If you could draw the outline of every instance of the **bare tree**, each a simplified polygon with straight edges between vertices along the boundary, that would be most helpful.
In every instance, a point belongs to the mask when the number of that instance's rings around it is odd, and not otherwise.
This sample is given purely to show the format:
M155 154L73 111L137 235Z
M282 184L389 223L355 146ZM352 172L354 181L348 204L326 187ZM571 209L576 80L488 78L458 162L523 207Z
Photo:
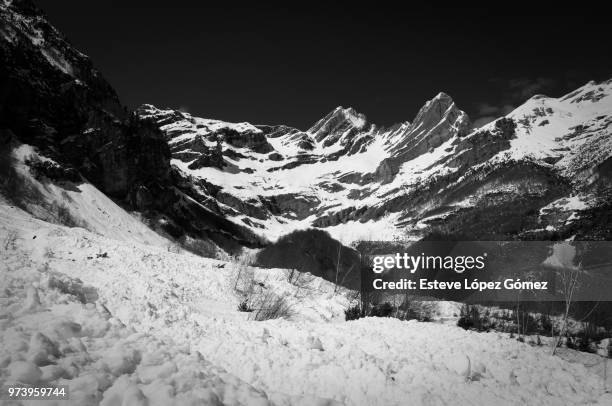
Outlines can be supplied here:
M341 249L342 246L340 242L338 242L338 246L337 259L335 277L335 282L336 288L338 285L338 278L340 267Z
M346 279L351 273L353 270L355 266L355 264L352 264L351 266L343 276L339 284L337 283L334 288L334 293L337 293L339 290L342 285L343 287L346 280Z
M557 335L555 338L553 330L553 342L552 355L554 355L567 328L567 324L570 312L575 296L576 291L579 287L579 280L581 272L581 263L576 267L564 267L557 270L557 275L560 285L560 292L563 296L564 310L560 327Z

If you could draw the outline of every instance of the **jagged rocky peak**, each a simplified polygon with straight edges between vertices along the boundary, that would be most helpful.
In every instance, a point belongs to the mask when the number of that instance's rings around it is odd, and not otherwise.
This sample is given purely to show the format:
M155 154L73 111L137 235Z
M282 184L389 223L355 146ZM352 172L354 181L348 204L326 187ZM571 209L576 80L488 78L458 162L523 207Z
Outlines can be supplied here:
M239 149L247 148L257 153L269 153L275 150L267 140L265 131L246 122L234 123L192 116L191 114L171 109L160 109L148 103L137 108L137 113L141 119L148 119L154 121L165 134L175 158L187 161L193 159L194 154L205 153L209 151L204 149L202 140L206 139L209 148L216 148L216 143L221 141L223 149L236 158L241 156L228 151L228 146ZM212 166L222 167L219 155Z
M366 128L367 124L366 116L356 111L352 108L345 108L339 106L313 125L308 131L312 134L317 142L319 142L325 139L326 143L333 144L341 137L348 132L355 133Z
M413 122L408 126L401 127L400 141L392 149L395 155L399 154L402 155L409 152L403 159L412 159L417 155L428 151L437 147L444 142L457 135L463 135L468 133L470 129L470 121L468 115L457 107L455 103L451 97L445 93L440 92L433 98L425 103L416 116Z
M176 122L182 120L187 120L190 116L187 114L177 110L167 109L160 109L153 105L149 104L143 104L135 110L136 114L142 119L148 119L156 122L159 127Z
M255 127L264 133L267 137L272 138L276 138L291 134L301 133L301 131L295 128L285 125L255 125Z
M443 121L457 126L464 127L469 126L469 119L466 113L460 110L450 96L444 92L440 92L432 99L426 102L424 106L419 111L413 122L410 130L416 130L427 131L432 129Z

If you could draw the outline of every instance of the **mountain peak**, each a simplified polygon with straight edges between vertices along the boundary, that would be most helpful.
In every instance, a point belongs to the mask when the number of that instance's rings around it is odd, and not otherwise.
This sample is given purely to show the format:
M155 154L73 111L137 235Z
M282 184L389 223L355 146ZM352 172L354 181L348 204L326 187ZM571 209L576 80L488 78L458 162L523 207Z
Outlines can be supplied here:
M446 110L455 104L451 96L443 92L439 92L436 96L427 102L424 107L428 107L431 108L436 107Z
M444 117L448 117L454 120L459 115L466 115L462 111L457 108L452 98L447 94L443 92L439 92L435 97L425 103L418 113L413 122L412 127L414 130L420 126L430 128L440 122Z
M419 155L437 147L459 133L466 132L469 127L469 119L466 113L458 109L451 97L447 93L440 92L436 96L425 103L421 108L411 125L404 129L399 133L398 142L392 148L396 163L400 163L414 158Z
M431 100L450 100L452 103L452 99L451 96L444 92L440 92Z
M307 132L312 134L317 141L320 141L333 135L333 139L337 139L343 134L348 131L361 130L365 128L367 124L367 120L365 115L357 112L353 107L346 108L338 106L324 117L315 123Z
M333 111L329 113L326 117L339 117L350 120L355 123L355 125L359 126L364 124L367 120L365 115L356 111L353 107L344 108L343 106L337 106Z

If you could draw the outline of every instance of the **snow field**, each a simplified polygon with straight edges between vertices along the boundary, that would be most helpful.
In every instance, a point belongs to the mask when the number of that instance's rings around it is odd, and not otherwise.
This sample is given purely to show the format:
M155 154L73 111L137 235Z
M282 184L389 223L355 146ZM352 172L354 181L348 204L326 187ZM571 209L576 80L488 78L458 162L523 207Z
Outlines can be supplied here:
M314 277L310 287L297 296L296 287L287 282L285 270L263 270L246 267L257 283L291 301L293 320L252 321L236 309L242 297L234 292L235 276L242 265L168 252L164 248L112 240L75 227L71 229L35 220L20 210L4 205L0 211L0 241L13 231L19 234L13 248L1 253L7 270L2 272L2 355L0 359L0 380L69 384L74 404L188 404L198 398L203 404L350 405L408 404L421 405L468 405L479 404L516 405L556 405L606 404L601 378L581 364L550 356L547 348L531 347L500 334L468 332L451 325L372 318L343 323L343 310L350 304L345 292L334 293L333 285Z
M251 404L268 404L265 394L210 363L202 355L186 346L126 327L118 318L112 317L101 303L82 303L77 299L78 290L58 289L58 279L64 283L64 288L82 286L79 282L57 274L31 260L23 253L4 251L2 255L3 268L0 277L0 384L37 385L53 384L68 386L70 399L60 401L0 402L0 404L113 405L130 405Z

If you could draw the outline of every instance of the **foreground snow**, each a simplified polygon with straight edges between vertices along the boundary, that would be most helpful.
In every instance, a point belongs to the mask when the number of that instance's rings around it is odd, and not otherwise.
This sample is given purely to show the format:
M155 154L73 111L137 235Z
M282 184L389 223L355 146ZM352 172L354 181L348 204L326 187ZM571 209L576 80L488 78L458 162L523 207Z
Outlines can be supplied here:
M72 404L138 405L227 404L325 405L332 404L369 405L389 404L440 405L446 404L547 405L608 404L612 398L604 392L602 379L583 365L578 355L574 363L549 355L547 348L535 348L495 333L485 334L465 331L450 325L399 321L394 319L365 319L343 323L343 309L350 304L345 292L334 292L332 285L314 277L302 292L287 282L286 271L255 269L185 254L170 253L163 247L110 239L78 228L67 228L40 221L11 206L0 206L1 273L0 278L0 331L0 382L51 383L70 385ZM237 271L253 273L257 284L287 297L294 315L292 320L253 321L235 309L242 298L233 291Z

